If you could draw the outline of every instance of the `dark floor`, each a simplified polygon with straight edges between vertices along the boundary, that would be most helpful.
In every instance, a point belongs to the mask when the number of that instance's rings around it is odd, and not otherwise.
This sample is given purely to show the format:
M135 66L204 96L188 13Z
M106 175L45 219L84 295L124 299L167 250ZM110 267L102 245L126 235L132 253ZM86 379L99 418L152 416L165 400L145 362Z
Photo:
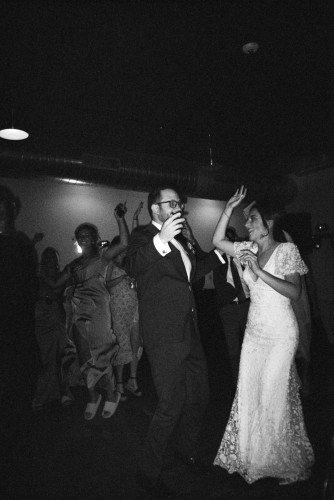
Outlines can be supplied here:
M75 389L76 402L73 406L63 408L56 402L43 412L22 415L15 438L2 447L2 455L6 461L6 473L2 475L2 499L92 499L137 500L150 498L146 493L140 490L135 481L137 455L155 406L155 398L146 358L142 357L139 378L144 397L139 398L129 395L128 401L120 403L118 410L110 420L103 420L99 414L91 423L83 419L85 396L82 388ZM334 354L321 337L312 347L312 381L313 395L304 405L305 418L310 438L315 450L316 460L312 477L309 481L288 486L278 486L275 481L268 479L248 485L236 474L230 476L219 468L211 475L205 478L192 475L183 464L174 458L172 439L166 458L164 477L166 483L178 491L176 500L237 500L250 499L273 500L320 500L324 476L329 454L330 440L334 433ZM228 416L232 399L228 369L222 349L217 349L217 335L222 334L212 325L208 325L204 345L208 357L211 388L211 398L203 427L199 449L203 460L212 463L220 442Z

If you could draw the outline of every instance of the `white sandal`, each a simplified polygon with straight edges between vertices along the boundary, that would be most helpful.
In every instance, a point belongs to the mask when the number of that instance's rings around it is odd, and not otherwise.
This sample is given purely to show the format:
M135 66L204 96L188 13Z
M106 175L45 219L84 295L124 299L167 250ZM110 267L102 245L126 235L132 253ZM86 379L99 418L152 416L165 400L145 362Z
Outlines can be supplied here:
M116 392L116 401L105 401L105 402L102 413L102 417L105 419L109 418L114 415L115 412L121 399L121 393L117 391Z
M92 420L95 416L98 408L100 404L102 397L100 393L97 400L97 401L93 403L94 402L89 402L86 407L84 414L85 421L86 420Z

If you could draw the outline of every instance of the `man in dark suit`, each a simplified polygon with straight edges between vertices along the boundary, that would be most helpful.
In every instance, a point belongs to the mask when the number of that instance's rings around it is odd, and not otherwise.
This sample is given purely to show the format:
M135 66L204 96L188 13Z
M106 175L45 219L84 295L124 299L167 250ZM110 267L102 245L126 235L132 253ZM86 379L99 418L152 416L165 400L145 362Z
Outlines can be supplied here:
M224 332L226 346L228 354L233 384L235 389L237 385L241 348L248 315L249 303L249 293L247 285L243 281L242 275L243 271L239 262L224 254L223 255L225 263L220 266L213 271L213 280L216 291L216 295L217 305ZM226 231L227 238L232 242L236 241L237 237L234 227L228 227Z
M144 341L144 348L151 368L152 376L158 398L158 403L147 434L139 467L138 477L151 492L160 491L163 484L160 477L163 465L163 456L170 436L178 423L178 437L177 441L179 456L194 469L199 463L196 458L196 444L204 412L207 405L209 394L206 362L200 341L192 283L221 263L219 251L211 252L197 263L193 246L190 240L178 241L185 220L182 216L183 205L177 192L170 188L158 188L148 195L148 208L153 221L149 225L139 228L132 233L127 254L127 273L136 279L139 302L139 312L141 331Z

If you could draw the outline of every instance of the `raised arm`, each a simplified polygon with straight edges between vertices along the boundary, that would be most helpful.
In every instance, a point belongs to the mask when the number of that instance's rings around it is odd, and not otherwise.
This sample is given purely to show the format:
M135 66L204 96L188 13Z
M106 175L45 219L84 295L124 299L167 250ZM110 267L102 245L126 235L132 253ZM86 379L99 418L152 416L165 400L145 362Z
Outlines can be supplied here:
M139 216L141 211L143 207L143 203L142 200L139 204L139 205L134 213L133 217L132 224L131 232L136 228L139 226Z
M118 226L119 232L120 241L119 243L108 248L107 249L104 254L104 260L111 261L115 257L126 249L128 244L129 238L129 230L125 219L125 215L127 210L125 204L121 204L121 210L117 210L117 206L114 211L114 215Z
M216 228L214 233L212 241L214 246L223 252L229 255L234 256L234 244L226 238L226 230L228 226L230 218L233 212L234 208L238 206L244 199L247 193L247 189L242 186L237 190L233 196L228 200L219 220Z

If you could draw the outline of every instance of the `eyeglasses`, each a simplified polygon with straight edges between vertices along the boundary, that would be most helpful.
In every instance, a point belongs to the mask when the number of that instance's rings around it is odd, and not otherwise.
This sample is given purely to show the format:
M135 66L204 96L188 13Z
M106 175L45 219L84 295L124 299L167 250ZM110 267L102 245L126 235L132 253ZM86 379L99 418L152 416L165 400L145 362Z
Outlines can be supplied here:
M182 211L184 208L185 204L183 202L174 200L169 200L161 202L156 202L157 205L162 205L160 204L168 203L170 207L170 208L174 208L179 207Z

